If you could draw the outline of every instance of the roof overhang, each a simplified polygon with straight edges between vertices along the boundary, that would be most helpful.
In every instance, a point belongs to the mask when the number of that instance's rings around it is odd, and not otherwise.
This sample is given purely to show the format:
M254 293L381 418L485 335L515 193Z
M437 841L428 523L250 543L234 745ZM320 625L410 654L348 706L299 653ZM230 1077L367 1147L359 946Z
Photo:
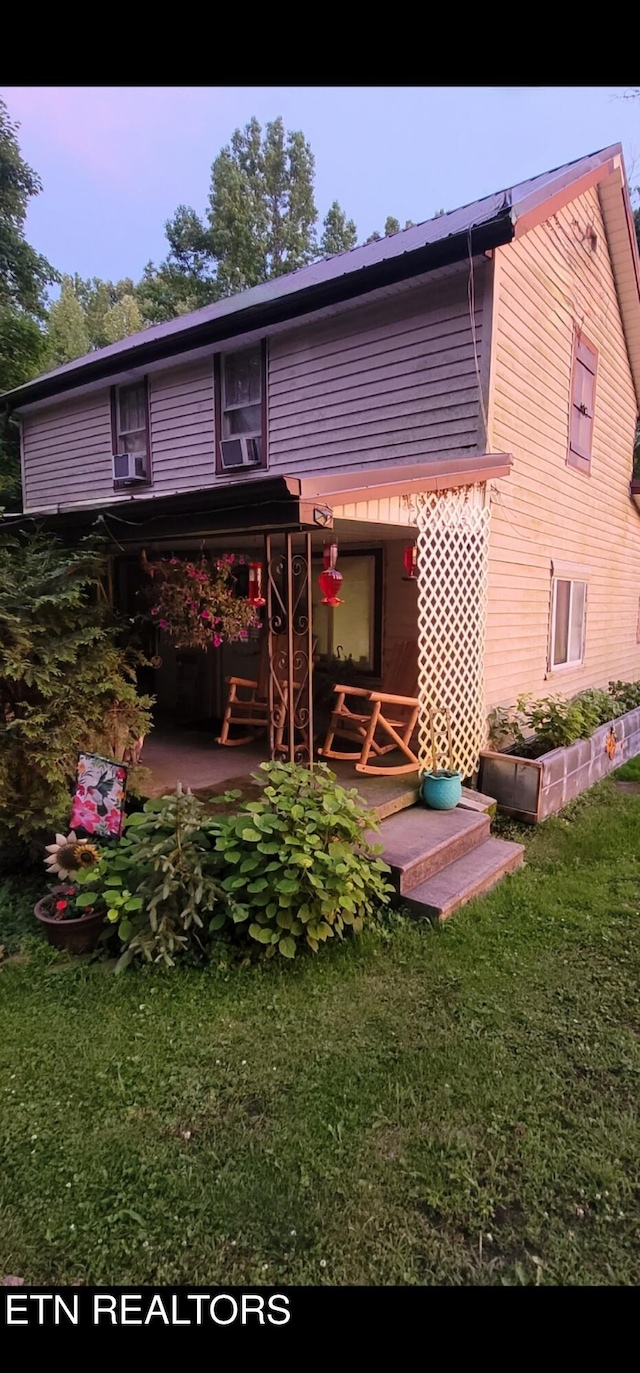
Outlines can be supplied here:
M139 542L141 537L155 540L197 535L207 537L219 533L265 532L289 529L329 529L333 523L333 507L357 502L471 485L509 475L513 459L504 454L449 457L420 464L385 466L329 476L319 473L303 477L261 474L220 483L203 490L148 497L133 496L124 499L4 515L0 528L24 528L36 525L61 533L91 529L110 533L120 544Z

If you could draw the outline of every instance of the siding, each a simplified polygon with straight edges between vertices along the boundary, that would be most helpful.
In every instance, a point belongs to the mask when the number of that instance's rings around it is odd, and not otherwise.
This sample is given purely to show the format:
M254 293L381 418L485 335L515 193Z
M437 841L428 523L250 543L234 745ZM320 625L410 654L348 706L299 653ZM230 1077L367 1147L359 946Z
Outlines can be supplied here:
M25 482L24 504L27 511L86 501L92 498L103 499L113 495L111 465L111 419L109 393L105 391L75 401L67 400L57 406L23 417L23 458Z
M149 391L153 486L153 493L158 494L209 487L215 478L214 395L212 359L196 363L149 376Z
M276 336L269 345L269 463L271 471L355 470L378 463L414 461L426 455L475 452L478 426L478 384L467 293L467 271L462 271L437 284L422 286L338 317ZM479 366L482 334L482 300L484 268L477 270L475 320Z
M489 408L492 448L514 454L511 478L496 483L493 494L486 666L487 705L512 703L519 692L572 694L585 686L605 685L612 678L640 679L640 648L636 641L640 584L640 518L628 495L637 408L598 195L595 188L516 241L497 250L494 358ZM588 597L584 664L575 668L547 672L552 559L588 569ZM566 465L574 324L578 323L599 352L591 472L586 474ZM590 222L599 236L596 253L588 252L582 234Z

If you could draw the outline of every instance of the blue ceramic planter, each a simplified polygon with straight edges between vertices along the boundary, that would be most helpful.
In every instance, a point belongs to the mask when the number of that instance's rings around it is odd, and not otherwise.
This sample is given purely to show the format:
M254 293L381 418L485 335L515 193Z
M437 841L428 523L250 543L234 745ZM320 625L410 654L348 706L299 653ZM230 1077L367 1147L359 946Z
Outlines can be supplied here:
M447 810L455 808L462 798L462 777L461 773L441 770L439 771L426 773L423 778L421 786L421 796L426 805L432 808L440 810Z

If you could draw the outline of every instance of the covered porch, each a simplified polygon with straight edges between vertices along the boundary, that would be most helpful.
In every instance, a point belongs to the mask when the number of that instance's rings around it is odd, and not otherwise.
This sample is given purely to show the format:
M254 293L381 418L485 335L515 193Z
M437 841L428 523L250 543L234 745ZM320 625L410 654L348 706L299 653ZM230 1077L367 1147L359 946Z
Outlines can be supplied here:
M380 778L356 773L358 742L337 745L348 757L326 759L341 781L363 791L374 784L407 797L407 785L415 792L420 768L430 766L434 747L432 706L441 707L452 720L455 764L468 777L474 770L483 682L482 661L488 520L487 480L508 473L510 459L492 455L323 477L243 479L221 493L202 493L198 504L177 497L171 517L163 501L143 502L135 502L135 519L125 522L113 510L104 519L117 518L119 551L112 558L112 590L115 603L133 623L144 623L139 642L151 664L140 684L156 697L155 726L142 751L150 795L162 795L179 781L202 794L247 777L267 758L291 759L311 766L322 753L337 682L357 689L362 697L376 691L414 697L419 721L408 752L389 746L380 762L389 775ZM259 566L262 582L261 628L252 630L243 642L225 643L218 648L176 650L168 636L144 619L143 566L163 557L215 557L232 551L240 567ZM241 716L224 729L230 679L237 679L262 698L258 724L251 710L244 729ZM318 584L328 544L337 546L342 583L338 605L329 606ZM434 743L440 766L449 763L444 725ZM413 658L412 685L407 678L406 658ZM413 571L407 567L407 553L415 549ZM394 768L403 771L392 787Z

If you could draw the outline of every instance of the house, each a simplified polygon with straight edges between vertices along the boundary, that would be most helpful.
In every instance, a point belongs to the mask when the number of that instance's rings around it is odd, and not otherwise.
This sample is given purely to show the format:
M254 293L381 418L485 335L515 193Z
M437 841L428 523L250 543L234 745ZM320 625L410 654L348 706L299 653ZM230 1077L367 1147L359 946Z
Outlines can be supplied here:
M308 756L313 675L351 673L348 681L400 691L393 677L407 643L419 652L421 761L432 757L430 705L449 716L455 765L471 776L477 765L489 709L526 691L543 696L640 676L640 494L630 479L640 384L640 268L621 148L617 144L419 225L300 270L123 340L31 381L2 398L21 422L24 514L68 533L98 526L112 538L114 595L131 615L139 605L140 557L198 549L230 550L262 564L267 591L271 744L287 756ZM159 636L154 682L160 722L204 724L223 715L229 674L257 678L261 649L255 634L247 643L179 653ZM333 610L321 601L317 580L327 540L337 544L343 603ZM286 669L275 672L276 637L284 628ZM289 696L278 695L284 672Z

